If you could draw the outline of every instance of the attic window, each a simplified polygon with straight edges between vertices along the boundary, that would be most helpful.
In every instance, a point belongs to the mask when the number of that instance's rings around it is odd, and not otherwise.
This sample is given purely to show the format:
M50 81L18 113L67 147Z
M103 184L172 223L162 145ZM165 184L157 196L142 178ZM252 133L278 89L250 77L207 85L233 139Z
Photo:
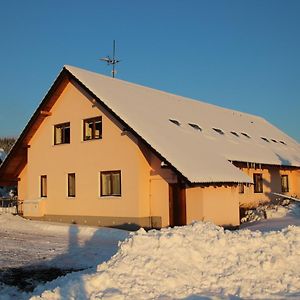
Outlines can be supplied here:
M237 137L239 137L238 133L233 131L231 131L231 134Z
M278 143L275 139L271 139L271 141L275 142L273 143Z
M241 132L242 135L248 138L250 138L250 137L247 133Z
M269 142L269 140L267 138L263 137L261 137L261 139L267 142Z
M214 128L212 129L221 135L224 135L224 133L221 129L217 128Z
M202 131L202 129L199 125L191 123L187 123L194 129L197 130Z
M281 144L286 145L287 145L284 141L280 141Z
M180 122L174 119L169 119L169 121L178 126L182 125L180 123Z

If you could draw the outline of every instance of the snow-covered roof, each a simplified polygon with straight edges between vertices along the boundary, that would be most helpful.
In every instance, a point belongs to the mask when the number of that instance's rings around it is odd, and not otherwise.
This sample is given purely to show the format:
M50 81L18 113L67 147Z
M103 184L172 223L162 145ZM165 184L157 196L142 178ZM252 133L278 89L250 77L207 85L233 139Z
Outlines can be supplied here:
M68 71L116 114L191 182L253 182L250 178L233 165L230 161L253 162L257 163L300 167L300 145L293 139L261 117L252 115L164 92L95 73L71 66L64 66Z

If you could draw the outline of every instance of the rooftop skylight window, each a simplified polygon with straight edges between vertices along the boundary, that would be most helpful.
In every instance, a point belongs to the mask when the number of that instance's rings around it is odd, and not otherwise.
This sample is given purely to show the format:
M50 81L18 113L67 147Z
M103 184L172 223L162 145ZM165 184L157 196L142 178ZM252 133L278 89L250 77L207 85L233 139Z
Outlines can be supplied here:
M248 138L250 138L250 137L247 133L241 132L242 135Z
M239 137L238 133L233 131L231 131L231 134L237 137Z
M284 141L280 141L281 144L286 145L287 145Z
M178 126L180 126L181 125L179 121L174 119L169 119L169 121Z
M267 142L269 142L269 140L267 138L263 137L261 137L261 139Z
M202 131L202 129L199 125L192 123L188 123L193 129L197 130Z
M213 128L213 130L222 135L224 135L224 133L221 129L217 128Z
M274 142L274 143L278 143L277 140L273 139L270 140Z

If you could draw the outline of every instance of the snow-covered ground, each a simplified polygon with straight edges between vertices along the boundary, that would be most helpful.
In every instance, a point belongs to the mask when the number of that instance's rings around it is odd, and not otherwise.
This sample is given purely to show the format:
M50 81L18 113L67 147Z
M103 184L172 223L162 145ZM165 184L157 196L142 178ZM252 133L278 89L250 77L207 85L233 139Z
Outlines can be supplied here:
M287 224L300 224L298 216L287 216L283 218L250 223L243 224L244 230L228 231L209 223L197 222L183 227L169 228L147 232L142 229L134 233L113 229L97 228L29 221L7 214L1 214L0 219L1 254L0 259L1 269L23 266L52 266L77 269L90 268L79 272L70 273L51 282L37 286L32 293L22 293L11 287L3 286L0 290L0 299L158 299L162 300L177 299L195 300L202 299L300 299L300 227ZM285 228L280 231L271 231L272 227L277 229L278 225ZM122 240L118 248L117 242Z

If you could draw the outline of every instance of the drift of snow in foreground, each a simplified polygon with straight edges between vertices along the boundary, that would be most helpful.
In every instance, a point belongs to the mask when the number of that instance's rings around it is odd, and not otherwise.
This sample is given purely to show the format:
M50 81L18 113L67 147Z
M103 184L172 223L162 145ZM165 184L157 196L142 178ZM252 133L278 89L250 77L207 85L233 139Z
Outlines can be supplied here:
M121 244L118 252L109 261L98 266L97 271L93 274L79 274L73 273L52 282L43 287L35 289L35 293L42 292L41 296L31 299L180 299L188 297L192 299L205 299L200 296L207 295L230 299L236 299L240 297L252 298L276 299L284 297L300 298L300 227L291 226L279 232L262 233L257 231L243 230L229 232L210 223L197 222L187 226L158 231L152 230L147 233L142 229L135 233ZM46 286L49 290L43 292Z

